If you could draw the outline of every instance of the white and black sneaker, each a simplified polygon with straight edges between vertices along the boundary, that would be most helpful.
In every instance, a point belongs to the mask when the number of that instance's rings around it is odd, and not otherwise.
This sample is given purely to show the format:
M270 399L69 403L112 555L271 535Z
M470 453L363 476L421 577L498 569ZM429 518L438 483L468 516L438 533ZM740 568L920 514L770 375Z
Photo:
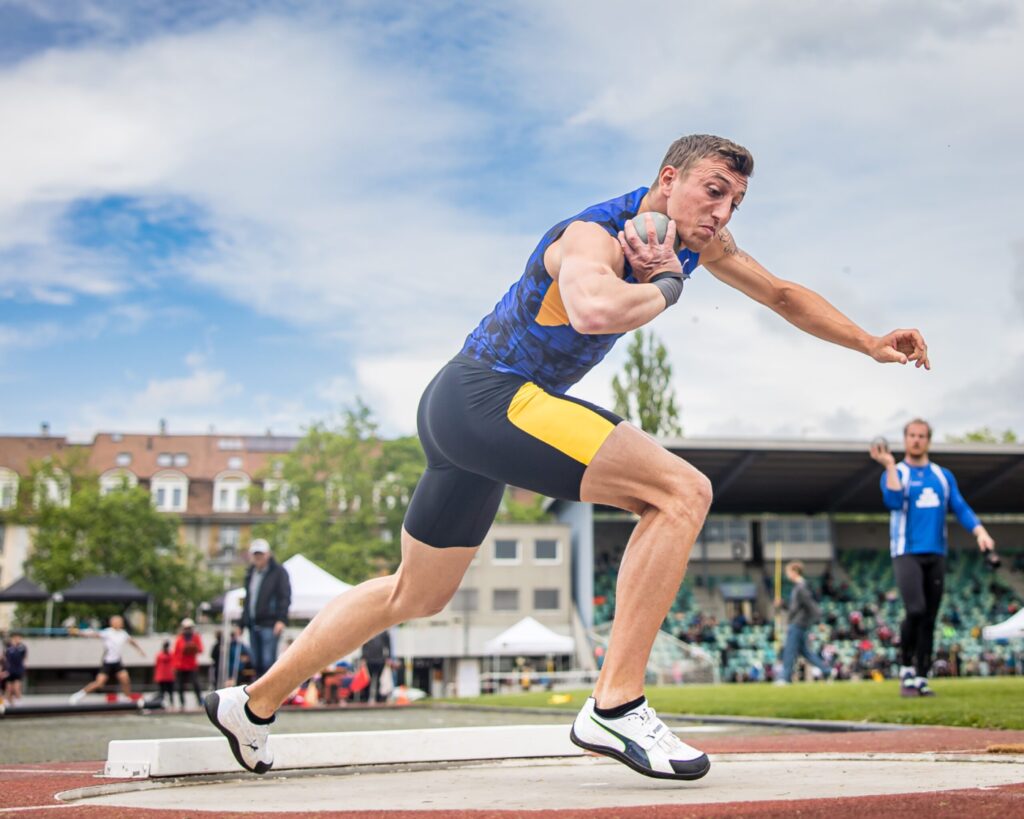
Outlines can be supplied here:
M244 685L215 691L205 698L205 710L210 720L227 739L233 754L241 766L250 771L260 774L266 773L273 766L273 756L269 748L269 721L265 724L254 723L248 714L246 706L249 698Z
M909 666L902 666L900 669L900 696L914 698L922 695L921 691L917 684L917 677L915 669Z
M672 732L648 705L646 699L620 717L608 718L597 715L595 698L589 697L572 726L570 737L572 742L581 748L617 759L641 774L656 778L686 780L696 780L707 774L710 768L710 761L706 754L682 742Z

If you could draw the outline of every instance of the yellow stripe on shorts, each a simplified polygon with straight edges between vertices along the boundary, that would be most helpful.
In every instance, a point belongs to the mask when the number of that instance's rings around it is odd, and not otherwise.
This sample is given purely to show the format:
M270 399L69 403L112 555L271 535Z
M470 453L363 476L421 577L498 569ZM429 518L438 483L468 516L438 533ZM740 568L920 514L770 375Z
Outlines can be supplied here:
M612 423L587 407L550 395L532 382L527 382L519 389L507 408L507 417L513 425L535 438L551 446L584 465L588 465L614 427Z

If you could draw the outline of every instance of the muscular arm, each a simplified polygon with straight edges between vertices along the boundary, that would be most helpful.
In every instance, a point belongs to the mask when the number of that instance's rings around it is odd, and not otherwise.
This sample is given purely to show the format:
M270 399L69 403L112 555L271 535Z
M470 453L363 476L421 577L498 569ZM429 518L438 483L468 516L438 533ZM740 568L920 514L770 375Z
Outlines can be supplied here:
M774 311L798 328L817 337L869 355L876 338L865 331L818 294L803 286L774 276L754 259L739 248L728 230L723 228L719 233L714 244L701 258L701 263L717 278Z
M573 222L558 241L559 257L555 270L548 270L558 283L559 291L571 325L578 332L588 334L624 333L644 325L666 309L666 300L657 286L650 284L629 284L620 277L623 266L622 251L616 240L594 223Z

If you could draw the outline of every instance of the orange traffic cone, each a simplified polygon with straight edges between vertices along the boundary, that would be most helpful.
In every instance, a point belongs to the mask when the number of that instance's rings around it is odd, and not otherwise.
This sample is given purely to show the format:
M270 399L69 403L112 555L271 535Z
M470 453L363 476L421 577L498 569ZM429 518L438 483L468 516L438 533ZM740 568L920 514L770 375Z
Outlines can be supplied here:
M408 705L410 702L407 695L407 689L405 685L400 685L395 690L395 705Z

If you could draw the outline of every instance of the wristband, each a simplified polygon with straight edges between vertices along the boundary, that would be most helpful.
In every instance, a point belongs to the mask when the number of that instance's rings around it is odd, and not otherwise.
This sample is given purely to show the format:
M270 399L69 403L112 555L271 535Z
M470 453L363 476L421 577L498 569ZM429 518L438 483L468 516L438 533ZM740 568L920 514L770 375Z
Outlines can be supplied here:
M655 285L660 290L666 301L666 309L676 303L680 297L683 290L684 281L682 275L668 270L657 274L647 282Z

